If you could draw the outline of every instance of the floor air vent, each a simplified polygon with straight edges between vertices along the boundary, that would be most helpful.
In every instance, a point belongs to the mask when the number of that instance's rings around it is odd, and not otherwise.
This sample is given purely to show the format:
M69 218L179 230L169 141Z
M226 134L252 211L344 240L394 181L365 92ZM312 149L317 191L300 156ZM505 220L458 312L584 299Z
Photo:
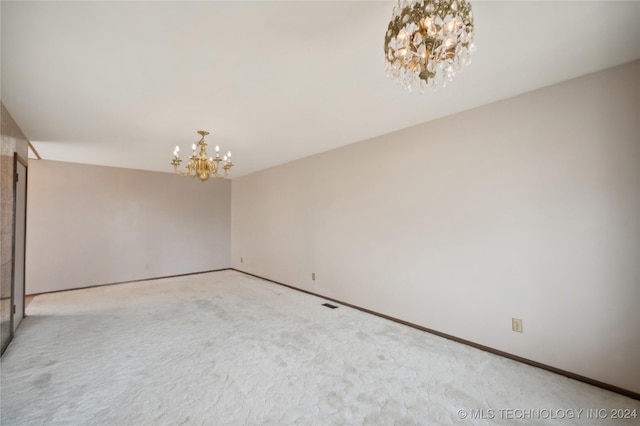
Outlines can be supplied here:
M327 307L331 309L335 309L339 307L338 306L330 304L331 303L325 303L321 305Z

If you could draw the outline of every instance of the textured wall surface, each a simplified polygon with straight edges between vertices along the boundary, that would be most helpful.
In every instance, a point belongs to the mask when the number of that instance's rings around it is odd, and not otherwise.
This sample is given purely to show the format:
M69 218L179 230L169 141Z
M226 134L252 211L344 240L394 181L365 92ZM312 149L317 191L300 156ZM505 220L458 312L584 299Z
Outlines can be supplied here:
M4 345L10 333L11 300L13 249L14 199L13 177L14 173L14 155L15 151L22 159L27 160L28 141L3 104L0 104L1 113L0 118L0 131L1 135L0 144L0 242L0 325L1 338L0 347Z
M1 115L0 128L1 126L1 144L0 153L3 155L7 155L12 157L14 152L17 152L20 157L26 160L28 157L28 141L4 105L0 103Z
M228 268L230 264L230 180L211 180L203 183L198 180L164 173L40 160L32 162L29 170L26 273L27 293L32 294L72 288Z
M489 105L232 180L232 263L234 268L305 289L532 360L640 393L640 204L640 60ZM523 319L523 334L511 332L511 317Z

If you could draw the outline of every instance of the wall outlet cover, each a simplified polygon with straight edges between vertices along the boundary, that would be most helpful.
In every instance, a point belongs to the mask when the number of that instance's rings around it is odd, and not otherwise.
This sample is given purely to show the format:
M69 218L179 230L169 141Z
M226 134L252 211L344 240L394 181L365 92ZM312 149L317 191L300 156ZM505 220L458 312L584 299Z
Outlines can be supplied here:
M523 331L522 324L522 320L517 318L512 318L512 331L522 333Z

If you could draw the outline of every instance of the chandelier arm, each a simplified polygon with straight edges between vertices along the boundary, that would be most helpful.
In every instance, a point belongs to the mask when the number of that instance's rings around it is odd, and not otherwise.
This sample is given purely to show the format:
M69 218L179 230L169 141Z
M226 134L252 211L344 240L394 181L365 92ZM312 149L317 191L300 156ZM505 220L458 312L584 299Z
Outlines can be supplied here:
M229 163L223 167L224 172L221 175L217 170L213 173L215 177L220 178L224 178L230 174L231 166L232 168L233 164Z
M192 169L188 167L186 171L181 171L179 168L179 164L175 164L177 165L174 165L174 169L175 173L181 176L190 176L192 173Z

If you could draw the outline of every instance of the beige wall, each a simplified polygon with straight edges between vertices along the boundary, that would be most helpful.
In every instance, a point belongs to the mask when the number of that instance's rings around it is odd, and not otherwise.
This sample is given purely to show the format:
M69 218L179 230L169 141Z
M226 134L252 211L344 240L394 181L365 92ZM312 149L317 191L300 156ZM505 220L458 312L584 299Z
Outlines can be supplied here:
M232 182L232 267L269 278L636 392L640 392L640 194L640 62L636 62L591 75L237 179ZM511 332L511 317L523 318L524 334Z
M172 174L41 160L31 162L29 169L26 274L27 295L71 288L174 275L226 268L230 267L230 181L213 180L206 183Z

